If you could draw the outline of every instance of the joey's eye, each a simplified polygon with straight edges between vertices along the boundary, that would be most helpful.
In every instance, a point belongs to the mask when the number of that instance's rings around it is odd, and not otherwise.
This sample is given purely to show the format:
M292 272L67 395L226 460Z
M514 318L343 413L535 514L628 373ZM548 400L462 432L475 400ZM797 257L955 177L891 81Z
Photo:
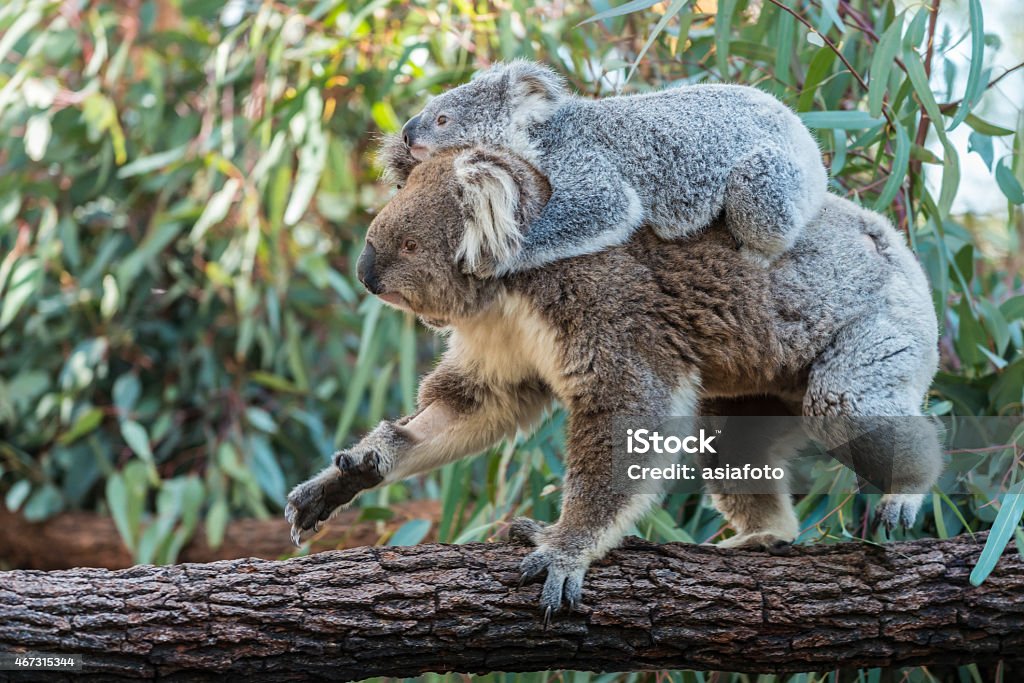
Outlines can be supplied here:
M402 251L406 253L413 253L417 251L418 247L416 240L411 238L407 238L402 245Z
M442 126L448 123L448 116L442 114L437 117L436 121L437 125Z

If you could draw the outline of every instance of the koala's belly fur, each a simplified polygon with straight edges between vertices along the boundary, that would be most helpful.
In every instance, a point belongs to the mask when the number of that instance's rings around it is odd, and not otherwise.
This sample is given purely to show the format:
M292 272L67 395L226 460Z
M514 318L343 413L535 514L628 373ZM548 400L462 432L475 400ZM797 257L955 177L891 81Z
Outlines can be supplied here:
M863 325L865 333L885 340L887 325L912 348L904 381L910 384L906 405L919 403L934 373L936 325L925 277L901 238L884 219L836 197L829 197L819 216L793 250L767 269L751 268L721 224L694 241L665 242L647 228L623 246L559 262L508 278L508 285L489 311L457 327L452 336L448 356L485 382L511 386L525 379L542 379L561 402L577 410L591 404L614 410L616 398L648 390L652 380L673 388L699 381L701 398L772 395L799 406L807 390L809 370L840 334Z

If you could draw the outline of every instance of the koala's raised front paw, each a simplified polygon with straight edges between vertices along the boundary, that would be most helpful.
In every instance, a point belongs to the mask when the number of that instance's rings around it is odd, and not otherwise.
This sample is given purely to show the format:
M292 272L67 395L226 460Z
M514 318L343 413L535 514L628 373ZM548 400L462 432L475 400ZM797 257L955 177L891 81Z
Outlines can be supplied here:
M342 451L334 455L335 467L326 469L315 477L295 487L289 495L285 511L286 520L291 524L291 538L296 545L300 545L309 535L318 532L324 522L343 506L350 502L362 491L375 486L384 480L379 468L381 462L379 454L373 448L358 448L347 451Z
M883 495L875 511L875 524L881 522L889 533L898 526L909 529L913 526L924 500L924 494L901 494L891 493Z
M285 518L291 526L290 536L295 545L299 546L307 536L320 530L323 522L330 518L336 509L342 505L341 496L337 496L333 481L329 480L322 474L297 486L289 494L285 511Z
M348 486L356 487L352 497L363 490L371 488L382 482L384 477L382 470L382 456L376 448L369 446L357 446L351 449L340 451L334 454L333 459L334 464L344 478Z

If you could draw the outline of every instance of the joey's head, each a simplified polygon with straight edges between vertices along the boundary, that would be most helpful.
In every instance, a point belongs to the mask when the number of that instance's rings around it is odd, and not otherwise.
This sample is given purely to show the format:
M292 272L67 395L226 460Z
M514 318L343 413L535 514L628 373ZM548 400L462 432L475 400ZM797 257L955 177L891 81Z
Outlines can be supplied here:
M443 327L477 315L492 302L502 286L500 278L480 278L466 273L465 259L495 259L519 241L525 229L541 210L551 194L548 182L529 163L507 152L477 147L443 151L421 164L400 155L393 141L385 142L380 158L386 164L386 175L402 187L373 220L357 267L359 280L373 294L394 307L414 312L430 324Z
M508 63L498 64L482 72L469 82L448 91L431 100L422 111L407 122L402 131L403 140L417 160L423 160L440 150L477 144L498 145L518 149L517 140L530 124L548 118L562 99L568 95L563 79L550 68L534 62L518 60Z

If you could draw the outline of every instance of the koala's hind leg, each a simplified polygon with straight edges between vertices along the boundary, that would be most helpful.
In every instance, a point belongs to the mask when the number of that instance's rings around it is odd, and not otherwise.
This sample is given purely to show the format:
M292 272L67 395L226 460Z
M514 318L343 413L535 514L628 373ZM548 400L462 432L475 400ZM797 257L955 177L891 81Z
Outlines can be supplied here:
M786 461L795 456L807 440L798 420L789 415L769 417L741 415L726 423L722 434L717 439L717 453L702 455L701 467L742 466L747 463L759 469L766 464L774 472L781 468L783 479L708 480L707 485L714 506L736 531L735 535L718 543L720 547L760 549L775 553L786 552L799 533L799 524L793 507L786 469Z
M799 524L794 511L790 494L783 486L775 493L713 493L711 497L714 506L736 530L736 535L717 543L721 547L766 550L773 553L781 552L793 542L799 533Z
M933 371L935 350L924 335L916 336L917 331L909 321L902 329L883 320L872 319L864 324L852 326L839 334L831 347L812 367L803 404L806 426L811 435L830 449L831 454L856 472L861 479L884 492L876 511L877 519L889 529L898 526L909 527L913 525L925 497L941 473L943 460L937 425L931 418L922 415L920 407Z
M770 261L792 247L803 228L819 211L825 196L827 179L819 158L799 159L776 146L764 146L747 153L732 169L727 180L724 201L725 217L728 228L739 243L742 251L755 260Z

